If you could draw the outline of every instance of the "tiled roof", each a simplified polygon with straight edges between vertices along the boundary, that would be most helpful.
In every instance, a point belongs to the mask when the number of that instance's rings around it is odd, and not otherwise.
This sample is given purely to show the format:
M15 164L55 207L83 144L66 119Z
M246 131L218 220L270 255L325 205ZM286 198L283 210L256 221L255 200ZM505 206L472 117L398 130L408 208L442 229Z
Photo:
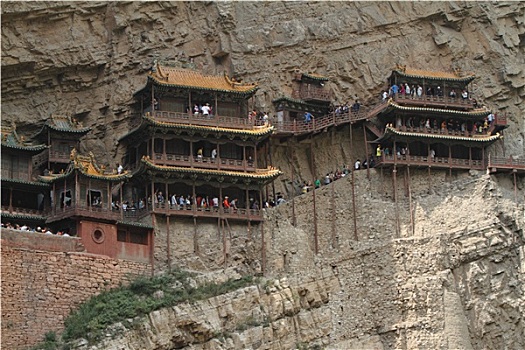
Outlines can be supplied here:
M318 74L312 73L302 73L302 76L306 77L310 79L322 81L327 81L330 79L326 77Z
M258 88L257 84L249 84L234 82L225 75L219 76L204 75L196 71L178 68L162 66L158 63L150 73L149 78L158 84L167 86L180 87L227 92L246 94L256 91Z
M476 75L470 74L464 75L460 75L459 72L450 72L436 71L424 70L416 69L398 65L393 71L401 75L409 77L430 79L437 80L462 81L470 81L474 79Z
M35 186L43 187L47 187L50 186L46 183L39 182L33 181L25 181L23 180L6 178L2 177L1 180L2 183L8 183L19 184Z
M11 213L2 210L1 213L2 218L14 219L27 220L44 221L45 217L41 215L32 214L18 213Z
M261 136L273 133L274 127L269 125L263 126L254 126L253 129L241 129L221 127L207 126L198 125L181 123L171 122L165 122L156 120L155 118L144 114L143 118L148 122L154 125L172 128L181 129L187 129L200 130L214 132L219 132L255 136Z
M8 127L2 126L1 131L1 146L21 150L30 151L34 152L41 151L48 147L44 144L35 145L25 141L25 136L19 136L16 131L16 127L14 126L10 128Z
M447 109L443 109L427 107L416 107L402 106L398 104L391 99L390 98L388 105L396 109L406 111L424 112L437 113L458 115L469 116L477 116L482 117L490 115L490 111L487 107L474 109L470 111L464 111Z
M131 177L131 173L129 171L125 171L121 174L111 173L106 172L104 167L98 165L95 160L93 153L90 151L88 156L82 156L77 153L76 149L73 149L70 156L72 161L66 172L61 174L52 174L45 176L39 176L39 179L44 182L54 182L55 180L69 176L76 168L83 175L91 178L109 181L120 181Z
M388 126L385 129L385 133L390 133L398 135L405 136L423 138L431 138L445 140L452 140L474 142L489 142L497 140L502 136L498 133L494 135L478 135L474 137L470 137L449 135L437 134L431 134L411 132L406 132L400 131L392 127Z
M274 178L282 174L281 170L271 167L265 169L261 169L255 172L247 173L249 172L241 172L209 169L193 168L184 167L168 166L155 165L148 156L144 156L141 160L147 167L163 171L173 172L190 173L195 173L205 175L225 176L229 176L264 180Z
M92 129L89 127L83 127L82 123L76 121L71 118L72 117L66 116L52 115L50 119L44 124L51 129L62 132L81 133L87 133Z

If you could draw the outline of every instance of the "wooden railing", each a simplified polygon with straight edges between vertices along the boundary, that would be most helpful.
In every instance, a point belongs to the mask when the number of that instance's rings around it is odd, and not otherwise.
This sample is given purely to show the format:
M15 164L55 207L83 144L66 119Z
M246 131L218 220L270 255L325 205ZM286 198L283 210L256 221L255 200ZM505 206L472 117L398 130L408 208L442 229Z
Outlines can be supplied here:
M424 106L447 107L453 107L465 109L469 109L474 108L474 100L470 99L464 99L460 97L453 98L444 96L422 95L421 97L409 95L406 95L398 93L392 97L396 102L403 103L408 103L414 106Z
M42 164L47 163L47 162L49 158L49 149L46 149L41 153L34 156L32 158L33 169L35 169L39 168Z
M310 86L302 86L297 90L292 91L292 98L296 99L309 100L327 101L331 101L333 97L333 93L330 91L322 88L318 88Z
M486 169L486 165L480 160L473 160L457 158L441 157L418 156L412 155L383 155L376 160L376 167L380 167L382 165L394 165L392 164L400 165L423 166L427 167L430 166L436 168L447 168L470 169L482 170Z
M166 154L160 153L153 153L153 162L158 165L178 166L203 168L207 169L230 170L256 172L256 169L253 161L249 161L225 158L218 158L204 157L200 158L187 155Z
M250 130L255 128L264 126L263 122L259 120L244 118L225 116L211 115L207 116L184 113L164 111L154 111L154 119L161 122L177 123L191 125L231 128L236 129L246 129Z
M489 170L496 169L503 169L512 170L525 171L525 159L514 159L511 157L506 158L500 157L493 157L489 155L488 166Z
M68 163L71 161L70 157L70 153L66 152L56 151L50 150L49 153L49 160L50 162L63 163Z
M93 206L77 205L73 205L65 208L57 208L54 212L49 215L48 222L57 221L68 217L77 216L102 220L117 221L125 219L126 220L136 221L139 220L149 213L146 209L138 210L110 210L110 209Z
M1 208L2 212L10 213L11 214L28 215L43 216L49 213L49 211L45 210L31 209L19 207L11 207L2 205Z
M222 218L238 220L263 221L263 212L259 209L252 209L238 208L238 209L218 207L198 207L195 205L188 205L182 207L178 205L173 206L168 203L158 203L151 207L150 203L148 206L152 212L157 213L181 216L198 217Z

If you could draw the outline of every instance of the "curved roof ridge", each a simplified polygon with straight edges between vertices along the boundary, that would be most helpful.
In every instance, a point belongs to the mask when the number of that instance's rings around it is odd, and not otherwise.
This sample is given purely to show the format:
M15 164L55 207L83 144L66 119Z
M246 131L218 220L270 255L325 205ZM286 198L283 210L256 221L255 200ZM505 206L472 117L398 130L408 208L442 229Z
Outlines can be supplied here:
M463 111L447 109L436 108L430 107L419 107L403 106L397 103L392 99L388 100L388 105L401 110L418 111L422 111L444 113L449 113L462 115L479 116L484 116L489 115L491 111L486 106L468 111Z

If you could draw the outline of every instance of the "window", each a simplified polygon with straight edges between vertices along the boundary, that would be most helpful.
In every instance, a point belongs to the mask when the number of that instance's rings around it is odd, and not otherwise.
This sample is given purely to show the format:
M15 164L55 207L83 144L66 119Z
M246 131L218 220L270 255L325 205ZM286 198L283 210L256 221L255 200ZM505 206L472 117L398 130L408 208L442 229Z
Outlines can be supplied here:
M88 206L98 207L102 207L102 192L98 190L88 190L87 195L87 200Z
M97 230L93 231L92 236L93 241L99 244L103 242L105 237L104 236L104 232L100 229L95 229Z
M60 197L60 208L64 208L64 206L69 207L71 207L72 201L72 194L71 190L66 190L65 192L63 191L61 192Z
M117 231L117 241L121 242L148 245L148 236L147 232L143 231L131 231L122 229Z

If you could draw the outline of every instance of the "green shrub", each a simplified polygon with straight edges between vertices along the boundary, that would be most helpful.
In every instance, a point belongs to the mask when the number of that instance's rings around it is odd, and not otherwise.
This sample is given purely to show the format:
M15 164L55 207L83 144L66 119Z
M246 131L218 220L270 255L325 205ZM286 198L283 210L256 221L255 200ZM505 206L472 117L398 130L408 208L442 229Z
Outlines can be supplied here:
M89 299L65 319L65 329L62 335L64 342L80 338L85 338L89 341L99 340L105 328L112 324L141 316L158 309L175 305L179 303L188 301L193 302L226 293L255 283L254 276L246 276L237 280L229 280L221 284L207 283L195 288L190 287L188 279L192 274L176 269L170 273L163 275L151 277L141 277L134 280L126 287L122 286L102 293ZM158 291L162 291L161 297L154 298L153 294Z

